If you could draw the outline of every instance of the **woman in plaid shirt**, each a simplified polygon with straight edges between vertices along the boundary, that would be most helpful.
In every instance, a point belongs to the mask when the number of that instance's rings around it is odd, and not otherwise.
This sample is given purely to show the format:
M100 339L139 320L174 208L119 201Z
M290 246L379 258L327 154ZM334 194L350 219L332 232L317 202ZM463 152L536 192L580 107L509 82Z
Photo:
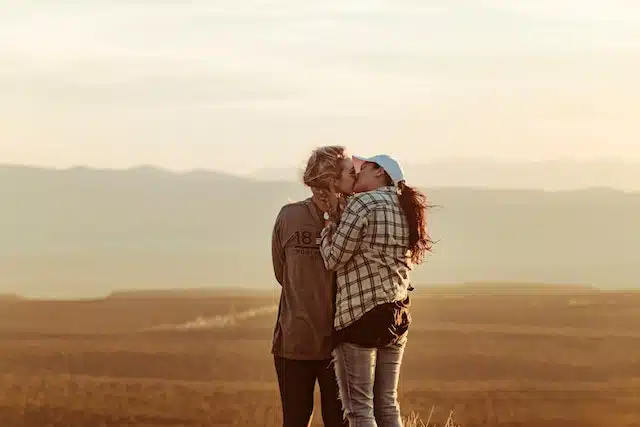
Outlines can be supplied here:
M334 319L335 336L334 349L335 368L345 415L352 427L402 426L397 394L400 368L411 318L409 312L409 293L412 289L409 273L413 264L420 263L432 245L426 229L426 198L421 192L405 184L404 174L398 162L388 155L378 155L370 158L353 157L360 170L354 188L355 195L350 198L339 216L338 199L333 191L327 192L325 202L325 227L321 233L321 255L327 268L337 272L336 312Z

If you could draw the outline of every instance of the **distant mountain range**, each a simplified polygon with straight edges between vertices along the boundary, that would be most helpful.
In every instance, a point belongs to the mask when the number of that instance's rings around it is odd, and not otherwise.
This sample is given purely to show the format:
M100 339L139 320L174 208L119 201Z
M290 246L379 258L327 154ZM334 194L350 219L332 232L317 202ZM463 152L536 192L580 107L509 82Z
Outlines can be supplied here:
M151 167L122 170L99 170L84 168L57 170L0 165L0 294L49 297L77 297L98 296L125 289L168 289L212 286L255 286L276 288L270 265L270 235L275 216L283 204L306 197L309 193L298 182L264 181L205 171L174 173ZM640 266L637 262L637 249L640 245L640 193L601 188L553 192L529 190L425 187L431 203L439 206L430 211L430 231L438 242L433 253L414 273L414 280L421 285L478 281L497 281L595 285L601 287L630 288L639 285Z
M539 162L504 162L482 159L448 159L419 164L407 164L405 170L408 181L417 185L433 187L471 187L475 188L570 190L598 187L606 187L630 191L640 191L640 162L627 162L616 160L579 161L571 160L558 160ZM261 180L299 180L302 172L294 168L274 168L256 171L248 177Z

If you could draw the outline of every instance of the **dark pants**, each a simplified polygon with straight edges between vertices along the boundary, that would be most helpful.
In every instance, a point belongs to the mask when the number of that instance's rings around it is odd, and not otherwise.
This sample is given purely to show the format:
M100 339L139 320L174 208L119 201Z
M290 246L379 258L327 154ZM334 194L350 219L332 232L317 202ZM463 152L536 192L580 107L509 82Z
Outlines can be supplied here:
M274 355L275 366L279 385L282 406L284 427L306 427L310 425L313 411L315 382L318 381L321 397L321 410L324 427L348 427L348 421L344 418L341 404L339 398L338 386L332 360L314 361L285 359Z

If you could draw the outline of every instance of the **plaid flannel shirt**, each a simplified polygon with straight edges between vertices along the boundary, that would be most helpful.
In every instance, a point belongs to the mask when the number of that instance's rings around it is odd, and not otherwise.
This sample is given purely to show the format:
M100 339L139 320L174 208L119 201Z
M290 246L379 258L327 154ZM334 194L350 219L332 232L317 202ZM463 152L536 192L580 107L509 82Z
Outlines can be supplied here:
M337 286L336 309L334 324L336 330L342 329L352 324L377 305L405 299L411 286L408 274L412 267L410 258L408 222L400 205L396 187L390 186L352 196L342 214L339 224L330 223L321 231L321 252L326 268L337 271Z

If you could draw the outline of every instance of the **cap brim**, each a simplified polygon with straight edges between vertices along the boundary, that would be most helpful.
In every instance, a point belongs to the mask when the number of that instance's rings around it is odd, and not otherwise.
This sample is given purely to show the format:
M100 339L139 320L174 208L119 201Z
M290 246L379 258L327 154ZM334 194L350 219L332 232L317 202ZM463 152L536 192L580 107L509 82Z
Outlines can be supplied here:
M352 155L352 159L354 164L354 166L356 173L359 173L362 166L362 165L368 161L368 159L364 157Z

